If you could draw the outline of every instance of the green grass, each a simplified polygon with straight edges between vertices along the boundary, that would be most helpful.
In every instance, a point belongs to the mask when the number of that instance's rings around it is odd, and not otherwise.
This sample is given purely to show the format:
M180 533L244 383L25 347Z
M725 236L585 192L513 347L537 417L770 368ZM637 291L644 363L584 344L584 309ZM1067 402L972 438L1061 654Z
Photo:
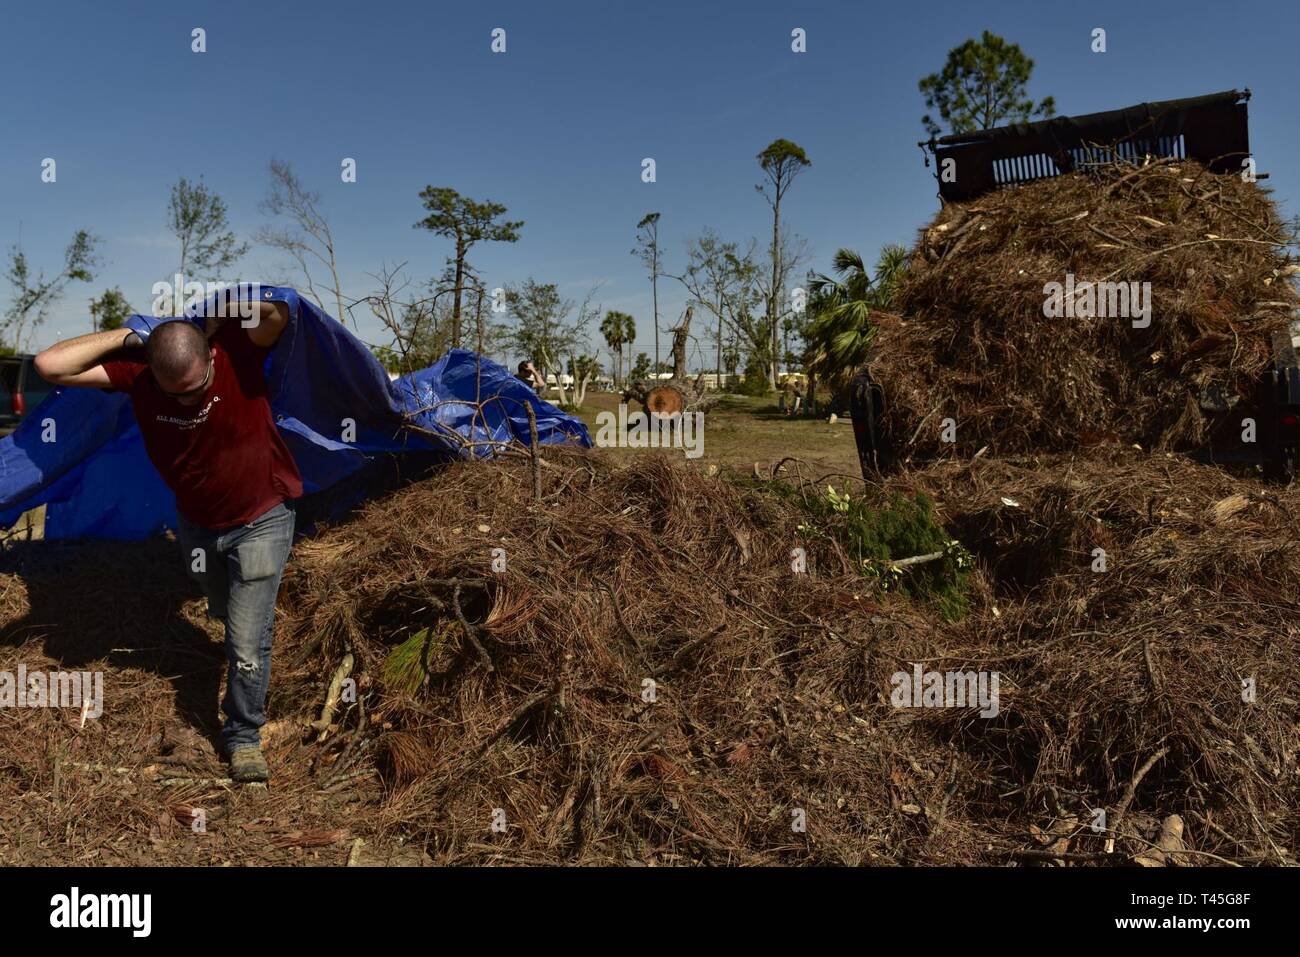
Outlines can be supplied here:
M807 464L800 467L808 478L817 478L829 473L860 475L851 421L842 418L832 426L826 418L789 418L778 410L775 397L752 397L727 394L705 413L703 456L689 461L692 465L728 467L749 473L756 462L764 472L782 458L793 455ZM597 413L604 411L617 411L619 395L615 393L588 393L582 408L576 413L595 437ZM611 449L614 455L621 457L656 454L656 449ZM638 403L630 403L629 412L641 411Z

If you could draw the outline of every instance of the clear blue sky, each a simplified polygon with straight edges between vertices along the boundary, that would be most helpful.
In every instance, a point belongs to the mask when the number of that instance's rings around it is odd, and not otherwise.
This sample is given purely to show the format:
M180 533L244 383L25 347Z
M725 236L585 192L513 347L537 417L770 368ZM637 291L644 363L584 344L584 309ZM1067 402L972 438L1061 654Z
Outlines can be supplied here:
M86 302L107 287L120 286L137 311L148 311L151 285L174 272L178 249L163 225L169 188L180 176L203 179L228 202L233 228L246 239L266 220L258 211L272 155L288 160L322 199L335 231L346 291L358 296L374 288L366 273L404 260L418 280L440 272L448 244L411 226L423 214L416 194L430 183L503 203L525 224L520 243L480 245L471 258L492 287L534 276L578 300L600 280L599 302L638 319L638 350L652 353L649 283L630 252L641 215L657 209L669 272L681 269L686 240L708 225L730 240L770 234L770 211L753 187L761 177L754 156L777 136L802 144L813 163L786 197L785 218L808 241L815 268L825 270L836 247L855 247L871 259L884 242L908 242L937 209L934 180L922 164L919 77L940 68L948 49L987 28L1019 44L1037 62L1030 94L1054 96L1061 113L1079 113L1250 86L1252 150L1289 215L1297 212L1300 182L1296 41L1300 6L1293 3L1125 2L693 2L295 2L77 3L10 1L0 36L0 242L6 250L20 237L32 264L54 271L74 230L86 227L102 237L105 265L92 285L74 284L36 340L38 347L91 328ZM239 279L283 274L284 257L256 246L238 266ZM661 322L674 322L686 298L671 280L661 280ZM358 183L340 182L341 158L357 159ZM508 53L490 53L490 31L507 30ZM1090 52L1092 28L1107 29L1108 52ZM190 52L192 28L206 29L208 53ZM790 31L807 30L808 53L791 53ZM57 159L58 183L40 182L44 157ZM656 159L658 182L641 182L641 158Z

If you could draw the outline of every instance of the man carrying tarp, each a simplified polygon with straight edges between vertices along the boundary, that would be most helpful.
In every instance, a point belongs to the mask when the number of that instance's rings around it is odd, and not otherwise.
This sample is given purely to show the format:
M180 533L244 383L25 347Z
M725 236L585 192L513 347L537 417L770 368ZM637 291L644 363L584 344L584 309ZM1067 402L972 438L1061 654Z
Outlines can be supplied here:
M163 321L144 331L115 330L92 333L57 344L35 357L38 373L57 385L102 388L129 394L148 456L177 498L178 533L190 571L208 598L209 614L224 623L228 670L221 741L236 781L266 781L270 774L259 745L269 681L275 599L292 540L295 515L293 502L304 490L298 469L272 418L263 363L289 321L285 303L225 301L203 327L188 319Z

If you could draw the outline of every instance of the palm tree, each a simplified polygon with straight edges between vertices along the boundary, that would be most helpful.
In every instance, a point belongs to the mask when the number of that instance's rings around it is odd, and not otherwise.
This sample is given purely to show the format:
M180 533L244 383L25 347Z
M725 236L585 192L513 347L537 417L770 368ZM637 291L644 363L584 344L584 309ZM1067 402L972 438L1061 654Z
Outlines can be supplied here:
M631 345L635 337L635 322L631 315L618 311L612 310L607 312L605 319L601 323L600 330L607 344L615 357L615 387L621 387L623 356L622 349L624 345Z
M632 315L628 314L623 314L623 322L624 326L623 330L622 341L626 345L628 353L627 356L628 367L630 372L632 361L632 351L636 336L636 330L635 321Z
M861 255L850 249L839 249L833 258L833 271L840 278L834 279L822 274L811 276L808 307L812 317L806 334L807 348L805 360L810 375L819 377L833 388L841 387L851 374L866 361L876 331L870 320L872 310L889 310L907 269L908 253L901 245L886 245L878 258L874 280L868 273Z

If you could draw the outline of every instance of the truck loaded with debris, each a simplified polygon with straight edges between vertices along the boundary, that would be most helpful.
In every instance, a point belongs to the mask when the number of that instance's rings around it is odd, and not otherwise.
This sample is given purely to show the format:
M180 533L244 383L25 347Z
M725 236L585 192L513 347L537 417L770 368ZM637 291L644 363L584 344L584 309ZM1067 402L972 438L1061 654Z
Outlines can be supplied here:
M919 237L894 315L876 314L877 337L869 371L884 393L877 438L899 462L991 452L1066 451L1106 442L1193 453L1218 461L1247 461L1282 479L1295 474L1300 378L1291 336L1298 332L1293 232L1259 181L1247 140L1246 93L1233 92L1076 117L1065 117L930 140L943 208Z

